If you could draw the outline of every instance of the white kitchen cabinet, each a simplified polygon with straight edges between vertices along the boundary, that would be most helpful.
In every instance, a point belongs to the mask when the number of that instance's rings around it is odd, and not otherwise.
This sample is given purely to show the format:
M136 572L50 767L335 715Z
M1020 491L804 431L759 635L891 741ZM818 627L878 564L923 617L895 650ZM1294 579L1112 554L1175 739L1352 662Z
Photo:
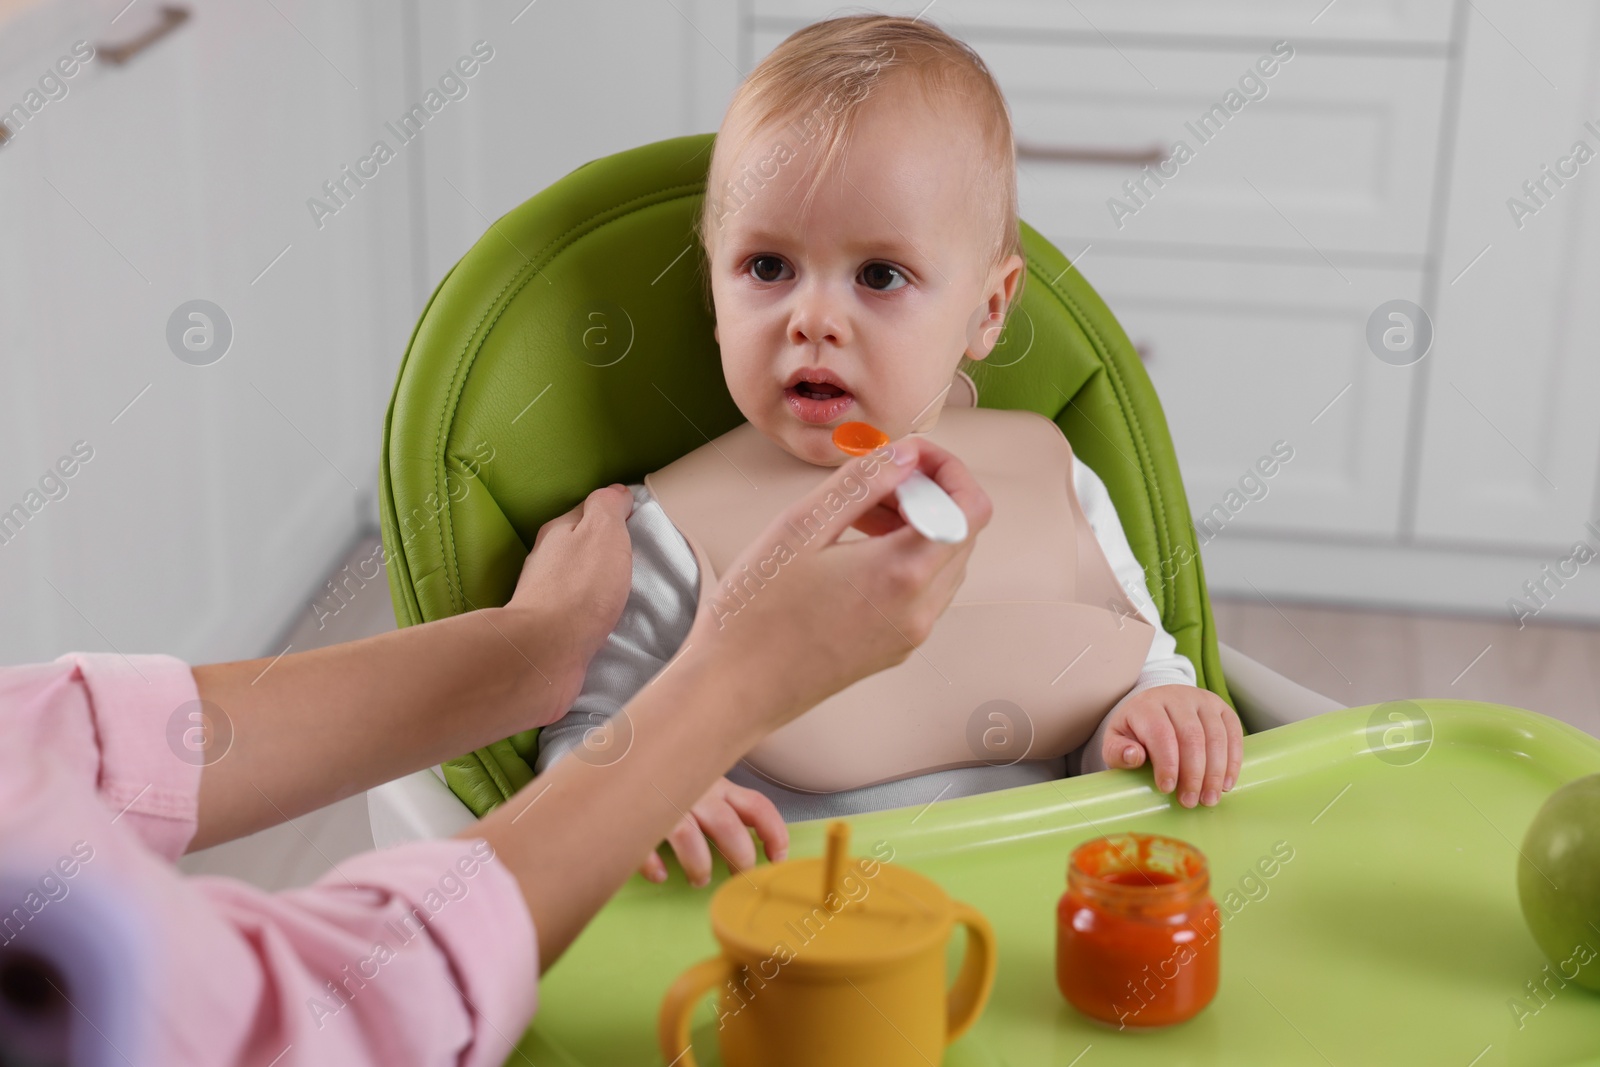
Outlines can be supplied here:
M1399 525L1401 465L1416 368L1391 366L1374 359L1365 342L1365 322L1372 308L1391 298L1419 300L1419 276L1409 270L1236 262L1210 265L1093 250L1082 262L1081 271L1111 307L1141 355L1163 405L1182 469L1187 497L1204 546L1215 536L1339 533L1387 536ZM1272 477L1263 479L1252 471L1281 441L1293 454Z
M278 653L285 629L310 611L330 562L375 520L376 465L383 413L411 327L433 285L494 218L588 159L693 129L724 102L739 78L732 2L619 5L378 3L323 5L297 0L242 7L201 0L182 5L190 17L121 66L95 61L0 150L0 221L15 252L4 257L4 362L0 364L0 507L25 504L18 534L0 547L0 594L11 609L0 629L7 662L52 656L67 648L168 651L194 660ZM160 4L55 0L11 18L0 37L0 102L16 99L76 38L109 45L138 40L163 17ZM204 367L180 361L167 346L167 319L179 305L200 298L222 307L234 335L225 357ZM44 472L81 439L94 451L57 502L29 496ZM477 45L491 57L464 77L454 65Z
M184 135L193 35L181 29L123 68L93 61L65 82L70 90L17 128L0 153L8 238L31 250L8 297L4 395L17 410L7 425L0 502L12 518L0 556L7 592L4 650L10 662L46 658L69 648L148 650L151 638L195 646L198 594L212 578L227 578L216 557L225 549L208 509L194 504L216 488L204 475L204 413L185 414L180 384L185 368L165 349L165 312L186 298L199 242ZM77 38L101 45L143 30L134 14L114 28L83 4L72 19L55 21L27 53L17 50L0 100L17 101ZM65 483L66 495L36 508L46 471L80 443L85 462ZM149 101L171 101L167 109L150 108Z
M0 507L22 501L45 469L82 439L95 454L70 481L68 495L41 508L0 552L0 582L13 609L0 625L9 662L46 658L68 648L164 651L199 660L267 653L289 619L306 609L323 572L372 512L385 381L397 362L411 315L405 273L390 266L388 228L405 229L411 207L403 174L368 190L319 232L305 202L338 167L366 147L401 71L398 31L370 5L332 7L290 2L244 9L204 0L184 5L192 17L119 67L102 55L0 149L7 229L29 249L8 291L3 393L18 417L6 424ZM13 45L6 100L80 37L102 46L139 38L160 15L155 5L134 7L112 24L121 4L63 3L44 8L50 19L11 28L32 46ZM199 297L221 306L232 326L232 345L220 360L204 367L180 361L167 345L168 318L179 305Z
M1600 161L1578 165L1572 149L1580 141L1600 159L1600 87L1596 81L1600 10L1590 3L1568 2L1529 6L1476 0L1501 29L1517 31L1514 46L1478 17L1468 20L1461 123L1441 260L1436 351L1426 362L1426 403L1418 410L1422 439L1414 528L1418 537L1465 545L1514 544L1565 555L1575 538L1600 543L1583 525L1597 516L1596 490L1600 467L1600 220ZM1532 196L1522 186L1542 181Z
M1597 484L1600 477L1600 364L1594 340L1600 327L1592 294L1600 283L1600 216L1588 164L1558 186L1542 169L1570 157L1578 139L1600 153L1600 136L1584 124L1600 121L1595 57L1600 54L1600 21L1593 6L1575 1L1534 7L1474 0L1459 22L1459 70L1439 183L1439 214L1422 300L1437 328L1432 352L1413 367L1418 390L1408 419L1399 526L1392 537L1253 535L1219 539L1204 552L1212 585L1301 598L1477 612L1504 619L1600 619L1600 580L1574 556L1577 543L1599 550ZM1546 189L1535 202L1522 186L1542 179ZM1512 212L1512 197L1539 208L1533 215Z
M423 283L429 290L498 217L587 161L656 140L698 132L714 125L741 76L732 59L737 39L732 0L574 4L473 3L418 3L420 51L414 63L416 93L426 90L481 41L493 56L469 82L470 94L444 108L416 141L424 164Z
M1019 144L1019 193L1030 224L1077 247L1087 242L1129 242L1147 246L1275 249L1309 261L1323 257L1392 257L1416 264L1426 251L1428 213L1446 66L1440 57L1331 55L1285 47L1248 50L1161 51L982 42L978 48L1006 90ZM1051 149L1160 149L1162 163L1124 167L1051 161ZM1155 76L1160 91L1152 91L1129 62ZM1258 63L1274 73L1263 79Z

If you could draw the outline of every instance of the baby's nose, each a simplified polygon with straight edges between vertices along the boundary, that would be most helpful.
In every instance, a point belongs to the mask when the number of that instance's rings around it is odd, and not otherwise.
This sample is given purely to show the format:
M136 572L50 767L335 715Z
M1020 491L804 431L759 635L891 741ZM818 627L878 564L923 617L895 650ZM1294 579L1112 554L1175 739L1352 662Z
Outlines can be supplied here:
M848 325L831 300L821 294L801 298L791 317L790 332L791 340L797 344L821 344L825 342L835 345L844 344L848 339Z

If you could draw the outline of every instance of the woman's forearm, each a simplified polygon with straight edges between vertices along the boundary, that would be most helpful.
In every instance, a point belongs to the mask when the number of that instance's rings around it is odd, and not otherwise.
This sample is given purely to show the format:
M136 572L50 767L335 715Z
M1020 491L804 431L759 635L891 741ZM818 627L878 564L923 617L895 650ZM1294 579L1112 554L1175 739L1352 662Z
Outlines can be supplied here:
M559 716L578 693L588 656L563 621L535 608L488 608L340 645L270 658L193 667L200 698L220 708L226 723L212 725L210 742L219 748L231 728L232 742L223 754L208 751L201 778L199 824L190 850L226 841L275 824Z
M775 695L743 664L697 652L691 644L618 714L632 738L624 754L607 763L572 752L475 825L456 836L486 838L521 885L536 930L541 968L548 970L608 898L708 788L761 739L767 717L755 711L775 702Z

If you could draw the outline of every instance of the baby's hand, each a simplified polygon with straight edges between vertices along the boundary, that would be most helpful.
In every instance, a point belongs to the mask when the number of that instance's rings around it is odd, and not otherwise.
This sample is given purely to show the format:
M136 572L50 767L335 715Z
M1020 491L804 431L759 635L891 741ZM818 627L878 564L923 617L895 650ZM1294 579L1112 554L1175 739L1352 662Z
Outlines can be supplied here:
M709 884L712 860L707 835L715 844L733 870L742 870L756 863L755 847L746 827L754 827L762 841L768 860L775 862L784 860L789 842L786 824L770 799L758 791L738 786L723 776L693 806L667 837L691 884L701 886ZM642 864L641 874L657 883L667 880L667 870L661 857L653 850Z
M1186 807L1193 807L1198 800L1209 806L1217 804L1221 792L1233 789L1242 764L1242 728L1236 712L1218 696L1206 690L1183 684L1169 684L1146 689L1123 703L1112 716L1103 739L1102 757L1108 767L1132 769L1141 766L1148 751L1152 759L1157 789L1164 793L1179 789L1178 799Z

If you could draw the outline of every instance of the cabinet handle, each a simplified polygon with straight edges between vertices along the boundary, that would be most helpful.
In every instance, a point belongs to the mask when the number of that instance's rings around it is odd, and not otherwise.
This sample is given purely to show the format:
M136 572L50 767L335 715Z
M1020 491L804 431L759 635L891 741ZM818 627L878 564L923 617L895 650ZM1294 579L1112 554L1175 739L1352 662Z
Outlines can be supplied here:
M1019 141L1016 145L1017 158L1021 160L1108 165L1127 165L1138 166L1158 164L1166 158L1166 151L1161 145L1152 145L1147 148L1098 148L1067 145L1050 145Z
M122 44L97 45L95 50L97 58L115 66L125 65L136 56L173 32L192 17L189 8L172 5L163 5L159 10L159 21L144 33Z

